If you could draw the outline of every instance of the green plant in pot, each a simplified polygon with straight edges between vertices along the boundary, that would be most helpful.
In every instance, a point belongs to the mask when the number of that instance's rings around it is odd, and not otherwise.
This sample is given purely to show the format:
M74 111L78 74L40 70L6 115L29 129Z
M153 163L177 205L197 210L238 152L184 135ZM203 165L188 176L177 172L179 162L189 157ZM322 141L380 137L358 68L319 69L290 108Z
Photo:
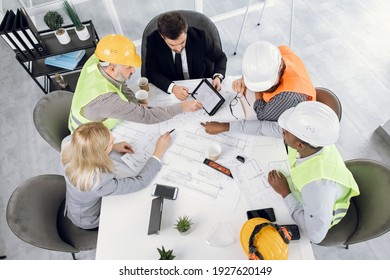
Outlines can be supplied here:
M162 248L157 248L158 252L159 252L160 256L159 260L173 260L176 256L173 255L173 250L170 250L166 251L163 245Z
M70 42L70 38L66 30L62 28L63 20L63 18L58 12L54 11L48 11L44 16L44 21L45 23L51 30L55 31L55 34L57 38L61 44L66 44Z
M193 223L191 219L186 215L182 215L184 216L179 216L179 217L176 221L176 225L175 223L174 228L178 230L181 234L186 234L191 227Z
M88 39L90 38L90 34L86 26L83 25L73 5L71 5L68 1L64 1L63 4L63 9L70 19L73 24L74 24L76 33L79 39L83 41Z

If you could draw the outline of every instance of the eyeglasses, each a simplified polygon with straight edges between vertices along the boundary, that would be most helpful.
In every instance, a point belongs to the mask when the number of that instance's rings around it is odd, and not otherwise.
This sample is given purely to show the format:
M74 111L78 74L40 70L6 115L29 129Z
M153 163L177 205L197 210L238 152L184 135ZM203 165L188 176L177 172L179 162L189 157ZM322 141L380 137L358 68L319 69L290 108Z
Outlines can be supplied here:
M244 97L245 100L250 107L250 104L246 97L243 93L237 93L235 97L231 100L229 105L230 111L233 117L238 120L238 118L234 115L233 110L233 108L232 107L237 105L238 102L240 98Z

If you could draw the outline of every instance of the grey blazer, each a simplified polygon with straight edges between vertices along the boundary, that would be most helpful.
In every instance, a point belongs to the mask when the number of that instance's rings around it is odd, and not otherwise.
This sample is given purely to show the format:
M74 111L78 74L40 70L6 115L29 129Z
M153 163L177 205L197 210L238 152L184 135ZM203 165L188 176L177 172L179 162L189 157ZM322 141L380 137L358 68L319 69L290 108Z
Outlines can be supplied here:
M66 194L65 213L72 222L77 226L84 229L92 229L99 226L99 222L101 202L102 197L106 196L127 194L138 191L148 186L158 172L161 168L161 164L155 157L149 158L144 167L138 175L134 177L129 177L120 179L116 179L112 173L101 173L99 182L90 192L81 192L69 182L69 180L65 174L64 175L66 182ZM62 146L70 140L70 136L63 139Z

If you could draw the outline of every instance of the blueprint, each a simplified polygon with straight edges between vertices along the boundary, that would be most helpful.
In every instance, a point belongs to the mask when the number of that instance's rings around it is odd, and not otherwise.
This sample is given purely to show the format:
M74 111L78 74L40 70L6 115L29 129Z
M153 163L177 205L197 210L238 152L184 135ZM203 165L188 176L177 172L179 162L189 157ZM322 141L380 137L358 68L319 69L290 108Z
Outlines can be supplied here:
M221 145L222 151L218 163L232 170L238 161L234 158L239 154L246 153L254 143L245 135L240 135L236 137L224 134L214 135L206 134L202 128L198 128L194 130L184 130L176 135L174 142L164 156L165 167L160 171L159 177L161 182L177 186L196 198L216 205L230 211L234 211L240 197L240 192L235 181L231 178L202 163L207 157L207 150L209 145L216 142Z
M117 173L121 173L124 175L116 177L133 176L138 174L144 166L146 162L152 155L157 141L160 135L158 125L149 125L145 127L145 124L140 124L129 122L120 122L113 131L113 134L115 138L115 142L127 141L133 148L134 153L127 153L121 157L122 161L128 166L130 170L123 169L119 164L114 164L117 170ZM127 174L123 174L124 171Z
M192 196L197 200L212 204L234 213L241 195L250 208L255 208L265 201L271 202L282 198L271 188L267 181L268 172L273 169L279 170L288 177L289 171L283 141L269 137L252 136L243 134L223 133L215 135L210 135L205 132L200 122L213 121L230 121L235 120L230 111L229 103L236 95L229 89L222 89L221 94L226 100L218 112L211 117L203 110L180 114L164 122L148 125L122 121L112 130L116 142L125 141L132 145L135 153L122 155L111 153L118 178L137 175L143 167L153 152L157 141L160 135L175 128L171 135L171 144L167 151L162 159L162 168L154 181L162 184L166 184L178 187L181 193ZM208 157L208 146L213 143L218 143L222 149L221 155L216 162L231 170L234 179L204 164L204 159ZM165 106L180 102L174 96L155 90L150 96L151 106ZM240 118L245 118L242 106L237 105L233 109L235 115ZM195 80L186 84L191 92L199 82ZM246 158L246 162L242 164L236 159L237 154Z
M266 204L276 203L282 200L281 196L275 192L268 182L268 173L272 170L277 170L284 174L290 185L291 183L291 179L289 173L289 166L282 140L268 137L262 137L260 141L256 141L253 157L244 163L236 167L236 174L235 179L241 191L241 194L248 205L249 209L257 209Z

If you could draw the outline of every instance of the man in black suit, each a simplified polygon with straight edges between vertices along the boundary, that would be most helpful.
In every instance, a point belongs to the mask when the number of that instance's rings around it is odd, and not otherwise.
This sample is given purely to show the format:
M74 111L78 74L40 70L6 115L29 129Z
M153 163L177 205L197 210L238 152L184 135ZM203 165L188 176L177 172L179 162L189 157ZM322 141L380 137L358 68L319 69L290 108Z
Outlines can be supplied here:
M189 27L181 14L177 12L168 12L161 15L158 19L158 29L150 34L147 38L145 66L146 77L155 85L167 93L173 93L180 100L184 100L189 96L187 87L175 85L172 81L176 80L206 78L212 77L214 87L219 91L226 71L227 58L225 54L211 39L204 31L193 27ZM206 64L214 64L212 70Z

